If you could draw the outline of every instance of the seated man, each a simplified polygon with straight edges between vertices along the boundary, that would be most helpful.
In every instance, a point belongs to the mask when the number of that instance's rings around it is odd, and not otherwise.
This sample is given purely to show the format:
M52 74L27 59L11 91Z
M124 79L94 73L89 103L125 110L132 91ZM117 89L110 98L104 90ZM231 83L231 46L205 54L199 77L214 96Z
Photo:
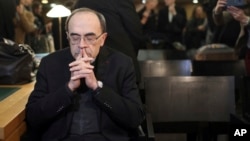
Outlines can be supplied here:
M131 131L139 126L143 120L145 116L138 90L136 83L136 78L132 60L127 56L108 47L103 45L107 36L106 29L106 24L103 15L93 10L86 8L82 8L74 10L66 21L66 32L70 47L51 54L43 58L40 64L37 74L35 87L28 100L26 107L26 119L28 127L28 135L32 141L124 141L130 141Z

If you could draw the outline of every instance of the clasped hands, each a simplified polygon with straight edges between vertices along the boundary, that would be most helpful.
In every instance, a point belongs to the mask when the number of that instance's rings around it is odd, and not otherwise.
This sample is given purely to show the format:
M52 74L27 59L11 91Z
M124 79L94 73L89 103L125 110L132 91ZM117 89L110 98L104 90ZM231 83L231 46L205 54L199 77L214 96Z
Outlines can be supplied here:
M97 86L97 81L94 72L94 66L90 63L94 61L94 58L89 57L87 54L85 49L81 49L79 54L77 55L76 60L70 63L69 65L69 69L71 73L70 82L69 80L68 87L69 87L71 91L75 91L80 85L81 83L81 79L84 79L87 87L93 90L97 89L98 85Z

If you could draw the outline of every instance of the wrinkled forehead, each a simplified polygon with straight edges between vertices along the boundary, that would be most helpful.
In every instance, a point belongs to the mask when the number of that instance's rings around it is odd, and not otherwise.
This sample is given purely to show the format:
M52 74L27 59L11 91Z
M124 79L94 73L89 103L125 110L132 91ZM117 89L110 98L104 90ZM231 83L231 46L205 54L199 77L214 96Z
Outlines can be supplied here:
M87 30L96 30L94 31L90 31L93 32L97 31L98 33L99 29L101 32L101 27L100 22L96 14L89 12L83 11L81 12L75 13L70 19L68 23L68 30L71 31L73 30L75 32L76 30L80 31Z

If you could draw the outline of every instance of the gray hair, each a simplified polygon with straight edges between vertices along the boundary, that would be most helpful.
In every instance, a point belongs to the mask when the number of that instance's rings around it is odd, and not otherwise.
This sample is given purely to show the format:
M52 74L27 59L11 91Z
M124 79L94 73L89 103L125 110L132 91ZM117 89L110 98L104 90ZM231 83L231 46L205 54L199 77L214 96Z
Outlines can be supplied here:
M105 31L106 33L106 22L105 17L101 13L96 11L89 8L83 7L85 8L79 8L72 11L71 15L67 17L65 24L65 30L68 31L68 24L72 16L76 14L77 13L83 12L87 12L94 13L98 18L99 19L103 34Z

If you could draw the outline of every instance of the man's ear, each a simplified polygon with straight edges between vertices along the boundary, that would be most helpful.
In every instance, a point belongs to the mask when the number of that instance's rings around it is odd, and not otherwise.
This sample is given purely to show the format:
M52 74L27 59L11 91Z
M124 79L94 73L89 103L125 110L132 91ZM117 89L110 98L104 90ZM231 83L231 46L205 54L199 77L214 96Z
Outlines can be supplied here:
M67 30L66 34L66 38L69 39L69 32Z
M102 36L103 40L107 40L106 39L108 35L108 33L106 32L104 33L103 34L103 38Z
M108 35L106 32L104 33L103 34L101 38L102 40L101 46L103 46Z

